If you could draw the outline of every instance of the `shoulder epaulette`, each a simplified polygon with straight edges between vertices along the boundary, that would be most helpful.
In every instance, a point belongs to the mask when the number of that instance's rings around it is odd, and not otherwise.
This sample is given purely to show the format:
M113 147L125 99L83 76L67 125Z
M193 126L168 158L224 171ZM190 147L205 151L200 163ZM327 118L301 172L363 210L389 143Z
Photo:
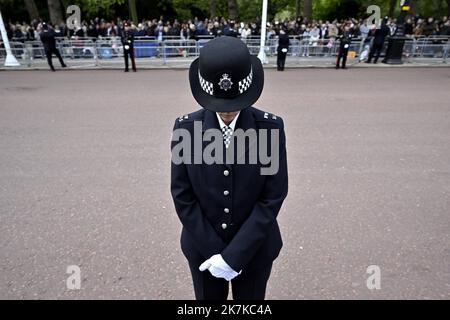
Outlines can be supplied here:
M204 109L200 109L200 110L187 114L185 114L179 117L178 120L178 121L180 124L185 123L192 122L194 121L203 119Z
M263 121L267 122L278 123L280 118L274 114L268 113L269 112L260 111L256 118L256 121Z
M185 121L183 120L188 120L189 119L189 115L187 114L184 115L179 117L178 120L180 122Z

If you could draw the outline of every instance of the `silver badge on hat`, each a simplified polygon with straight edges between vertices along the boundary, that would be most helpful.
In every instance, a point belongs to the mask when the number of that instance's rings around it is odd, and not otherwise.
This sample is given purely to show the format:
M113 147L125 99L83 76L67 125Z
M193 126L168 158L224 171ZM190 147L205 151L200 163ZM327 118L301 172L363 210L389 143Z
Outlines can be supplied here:
M231 80L231 79L228 74L224 73L220 79L219 83L218 83L220 88L225 91L226 91L232 87L233 83Z

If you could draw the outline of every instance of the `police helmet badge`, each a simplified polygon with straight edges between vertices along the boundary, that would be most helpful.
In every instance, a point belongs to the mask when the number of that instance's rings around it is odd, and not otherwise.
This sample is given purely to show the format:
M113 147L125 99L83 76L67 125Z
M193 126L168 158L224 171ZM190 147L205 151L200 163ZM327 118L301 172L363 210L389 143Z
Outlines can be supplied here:
M233 83L231 80L231 79L227 73L224 73L221 78L218 84L221 89L225 91L230 90L233 84Z

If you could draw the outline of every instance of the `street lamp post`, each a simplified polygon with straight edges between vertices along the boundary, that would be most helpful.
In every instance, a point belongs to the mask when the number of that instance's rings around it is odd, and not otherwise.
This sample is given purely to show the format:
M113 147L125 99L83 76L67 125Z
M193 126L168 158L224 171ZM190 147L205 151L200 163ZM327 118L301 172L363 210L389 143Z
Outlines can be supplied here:
M7 67L16 67L21 65L19 63L12 53L10 46L8 37L5 28L2 16L0 11L0 30L4 45L6 52L6 57L4 65Z
M268 0L263 0L262 12L261 31L260 46L260 50L258 56L258 57L264 65L268 63L267 55L266 57L265 50L266 30L267 18L267 14Z

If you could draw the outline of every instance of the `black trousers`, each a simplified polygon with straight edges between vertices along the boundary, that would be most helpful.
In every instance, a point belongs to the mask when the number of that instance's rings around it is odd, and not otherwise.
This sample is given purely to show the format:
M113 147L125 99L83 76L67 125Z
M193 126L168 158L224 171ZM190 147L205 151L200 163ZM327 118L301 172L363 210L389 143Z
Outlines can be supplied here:
M279 71L283 71L285 66L286 57L287 53L285 53L280 50L278 50L277 55L277 70Z
M66 66L65 65L65 64L59 51L57 48L50 48L47 50L45 50L46 57L51 70L55 70L52 61L52 54L55 54L59 60L62 67Z
M233 300L264 300L265 296L267 282L270 276L272 267L272 263L246 272L244 271L231 281ZM229 282L223 279L215 278L207 269L203 272L199 271L199 265L190 262L189 265L191 271L196 299L199 300L227 300L229 289Z
M130 57L132 65L132 68L135 72L136 70L135 59L134 54L134 50L135 49L131 48L128 50L124 50L125 68L126 71L130 70L129 69L128 55Z
M373 45L370 51L368 59L368 62L371 62L372 58L374 58L374 63L377 63L377 61L380 55L383 48L383 44L373 44Z
M346 66L347 57L349 49L350 48L340 48L336 63L336 65L337 69L340 65L340 62L342 58L342 68L345 68Z

